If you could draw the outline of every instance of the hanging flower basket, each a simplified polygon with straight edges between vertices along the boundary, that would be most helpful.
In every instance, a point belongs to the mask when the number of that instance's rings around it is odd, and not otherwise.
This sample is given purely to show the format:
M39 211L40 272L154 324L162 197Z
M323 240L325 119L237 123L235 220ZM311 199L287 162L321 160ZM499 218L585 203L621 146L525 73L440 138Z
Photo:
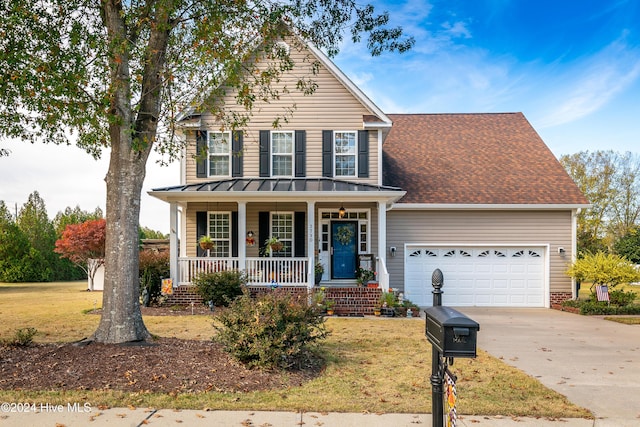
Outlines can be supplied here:
M277 252L281 251L284 247L284 245L278 238L274 237L271 237L265 241L264 252L264 253L269 254L273 252Z
M202 250L210 250L215 248L215 244L211 238L210 236L202 236L199 240L199 244Z

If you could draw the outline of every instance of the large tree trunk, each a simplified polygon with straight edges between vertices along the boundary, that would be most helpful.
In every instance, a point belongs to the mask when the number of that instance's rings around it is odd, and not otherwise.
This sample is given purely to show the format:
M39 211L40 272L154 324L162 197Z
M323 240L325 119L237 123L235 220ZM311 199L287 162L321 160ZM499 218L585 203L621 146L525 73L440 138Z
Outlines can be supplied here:
M110 166L106 179L107 185L105 275L102 312L100 323L93 337L95 341L105 343L119 343L146 340L150 335L142 319L139 301L139 261L138 230L140 209L141 191L145 175L146 156L142 153L131 151L131 141L120 141L119 146L113 144L113 136ZM122 129L120 137L127 139L126 130Z
M139 255L138 236L141 194L147 160L156 137L161 104L162 72L166 60L165 56L171 28L170 12L174 5L170 3L157 6L151 17L154 21L150 27L149 37L143 60L142 83L135 114L132 105L130 62L131 58L130 41L136 38L135 31L128 31L120 0L104 0L101 4L103 21L110 41L111 67L110 116L109 125L111 148L110 164L106 179L107 189L105 264L105 279L103 295L103 310L99 326L93 337L95 341L106 343L119 343L145 340L150 336L142 319L139 301Z

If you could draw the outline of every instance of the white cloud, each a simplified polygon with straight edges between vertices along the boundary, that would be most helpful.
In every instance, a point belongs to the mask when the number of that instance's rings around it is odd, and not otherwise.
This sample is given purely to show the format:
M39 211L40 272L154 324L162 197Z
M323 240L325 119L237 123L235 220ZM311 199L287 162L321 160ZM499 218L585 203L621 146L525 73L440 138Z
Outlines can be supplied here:
M576 62L562 72L556 82L556 86L551 88L553 94L545 99L550 107L538 122L540 126L545 127L555 126L578 120L596 112L608 104L618 95L638 80L640 73L640 49L629 46L620 41L615 41L596 54Z
M471 32L467 27L465 23L461 22L456 22L452 24L448 22L442 23L442 27L446 30L445 33L450 35L454 38L463 38L467 39L472 38Z

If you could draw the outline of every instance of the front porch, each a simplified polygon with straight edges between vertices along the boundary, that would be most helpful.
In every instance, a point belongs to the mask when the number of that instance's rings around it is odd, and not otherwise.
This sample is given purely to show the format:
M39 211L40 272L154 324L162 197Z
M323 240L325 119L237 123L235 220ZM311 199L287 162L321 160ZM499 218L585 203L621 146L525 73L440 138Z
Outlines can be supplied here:
M168 202L170 207L170 272L174 287L190 285L198 274L226 270L235 270L245 272L248 286L306 287L310 289L315 286L315 266L321 264L324 270L321 286L355 287L359 267L363 265L377 273L376 280L383 291L389 289L389 275L386 268L386 214L389 206L405 194L396 188L324 178L302 179L293 178L249 179L245 178L205 182L153 190L150 194ZM272 238L282 243L281 249L272 252L266 245ZM211 249L201 249L199 239L206 235L212 242Z

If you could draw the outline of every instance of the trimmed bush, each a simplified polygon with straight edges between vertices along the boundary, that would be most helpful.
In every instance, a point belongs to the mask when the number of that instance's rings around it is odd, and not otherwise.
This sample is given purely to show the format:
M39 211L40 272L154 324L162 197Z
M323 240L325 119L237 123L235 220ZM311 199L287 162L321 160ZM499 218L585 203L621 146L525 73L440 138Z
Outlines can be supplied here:
M621 307L627 306L634 302L636 296L635 292L630 291L626 292L623 290L616 289L609 292L610 300L611 304Z
M244 273L237 271L221 271L210 273L204 273L197 276L193 280L197 294L201 297L204 304L208 304L210 300L216 306L228 306L232 301L243 293L243 285L246 284L246 277Z
M218 333L213 339L222 344L227 352L236 360L250 367L271 368L287 368L301 362L314 343L329 335L325 328L324 318L318 306L308 304L306 298L296 297L282 290L275 290L256 299L252 299L248 291L231 303L228 309L221 312L217 319L221 326L215 326Z
M619 307L613 304L607 304L607 302L597 301L592 299L587 301L579 301L569 300L562 303L562 307L570 307L579 308L580 314L585 315L629 315L640 314L640 305L631 304Z

